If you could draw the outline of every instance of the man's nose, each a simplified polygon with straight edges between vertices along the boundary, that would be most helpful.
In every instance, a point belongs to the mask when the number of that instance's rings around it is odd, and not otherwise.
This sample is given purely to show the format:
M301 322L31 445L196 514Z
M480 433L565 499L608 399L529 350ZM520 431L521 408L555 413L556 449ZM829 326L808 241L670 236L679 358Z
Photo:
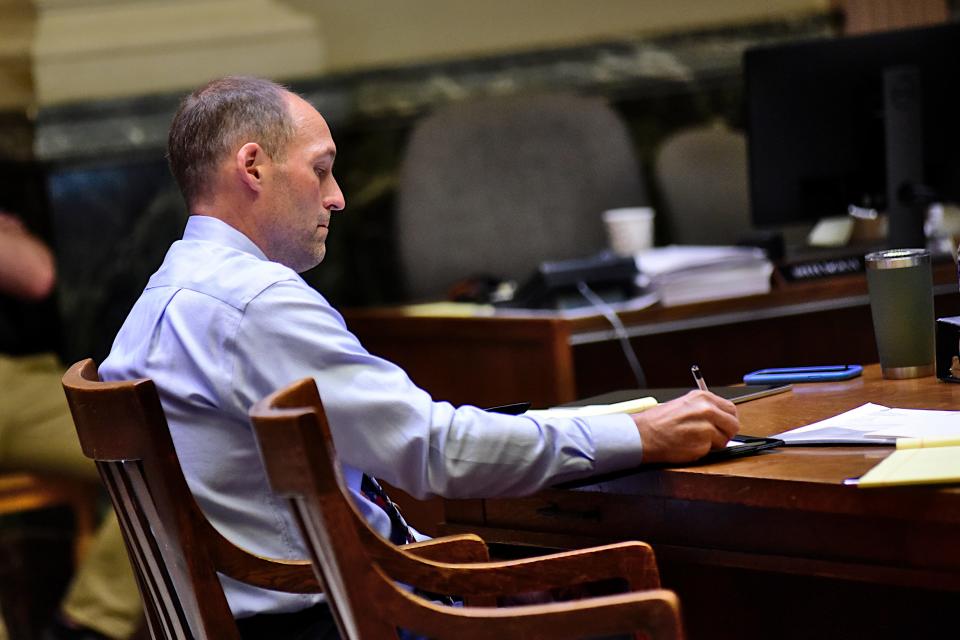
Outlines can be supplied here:
M332 183L332 187L329 192L325 197L323 203L325 208L331 211L342 211L345 207L345 199L337 181L333 178Z

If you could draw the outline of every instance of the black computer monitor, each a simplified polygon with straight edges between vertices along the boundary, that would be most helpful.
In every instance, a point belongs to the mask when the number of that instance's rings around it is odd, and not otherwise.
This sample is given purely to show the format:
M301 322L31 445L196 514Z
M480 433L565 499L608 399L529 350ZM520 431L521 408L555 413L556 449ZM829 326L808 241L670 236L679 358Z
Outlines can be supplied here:
M951 23L939 26L753 48L744 55L752 221L759 227L777 227L846 214L851 204L889 214L889 246L924 246L923 215L931 202L960 202L960 23Z

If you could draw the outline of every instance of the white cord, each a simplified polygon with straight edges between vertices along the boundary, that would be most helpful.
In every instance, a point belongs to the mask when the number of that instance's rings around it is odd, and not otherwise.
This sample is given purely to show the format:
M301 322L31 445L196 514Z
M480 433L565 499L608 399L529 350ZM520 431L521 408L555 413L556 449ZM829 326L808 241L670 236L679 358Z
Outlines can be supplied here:
M614 310L582 280L577 283L577 288L581 295L610 322L617 336L626 359L638 384L638 388L646 388L645 376L636 354L631 344L625 328Z

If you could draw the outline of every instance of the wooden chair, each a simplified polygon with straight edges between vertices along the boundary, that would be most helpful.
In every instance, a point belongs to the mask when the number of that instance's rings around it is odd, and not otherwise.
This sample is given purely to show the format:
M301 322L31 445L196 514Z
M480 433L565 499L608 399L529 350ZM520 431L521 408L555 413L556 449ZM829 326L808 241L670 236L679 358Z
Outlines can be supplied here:
M312 553L316 573L324 585L343 638L370 640L395 637L398 626L432 638L551 638L596 636L640 630L653 639L683 637L678 600L672 592L659 589L659 577L652 549L644 543L630 542L515 561L459 564L421 559L386 541L371 529L347 495L326 417L314 380L306 379L266 397L252 408L251 414L273 489L288 498ZM487 605L496 597L601 581L620 578L629 586L629 593L570 601L499 608L474 606L478 597ZM402 574L405 583L427 592L465 596L470 607L443 606L408 591L394 582Z
M230 543L207 521L189 490L179 464L153 381L143 380L104 383L99 380L95 363L89 358L70 367L63 377L63 384L84 454L95 461L116 511L145 606L148 627L153 638L218 638L239 640L239 635L216 572L258 587L297 593L321 592L308 563L271 560L254 555Z
M27 511L65 506L73 511L75 532L74 543L74 561L79 562L86 548L92 539L96 528L96 494L92 487L78 483L73 480L50 475L24 472L0 472L0 517Z
M147 379L118 382L100 382L94 361L88 358L71 366L63 377L63 384L84 454L95 461L116 510L144 604L149 630L153 638L239 640L239 634L217 576L217 572L257 587L295 593L313 593L322 591L309 562L278 560L257 556L231 543L210 524L195 501L182 473L154 383ZM463 562L487 559L486 549L477 536L458 536L448 545L433 543L416 546L417 552L429 557L435 555Z
M97 489L87 483L79 483L72 479L45 474L21 472L2 472L0 476L0 517L49 508L67 507L72 510L74 518L73 554L75 567L79 563L95 533L97 516ZM30 570L29 566L15 565L6 569L0 577L0 607L11 637L29 637L33 635L39 619L45 618L48 612L37 606L36 593L24 588L27 578L25 572ZM16 548L5 549L3 553L18 553Z

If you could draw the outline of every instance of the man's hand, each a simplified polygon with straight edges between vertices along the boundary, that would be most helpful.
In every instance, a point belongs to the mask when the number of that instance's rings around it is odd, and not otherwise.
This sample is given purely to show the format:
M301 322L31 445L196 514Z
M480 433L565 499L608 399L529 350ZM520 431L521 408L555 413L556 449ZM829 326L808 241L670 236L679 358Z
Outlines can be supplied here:
M53 256L45 244L29 232L19 219L0 210L0 293L28 300L39 300L47 296L54 286L55 272Z
M740 426L735 404L710 392L694 390L679 398L631 416L641 435L643 446L643 462L648 463L664 462L677 463L693 461L705 455L709 450L723 448L729 439L739 431Z
M0 233L11 236L16 235L28 235L28 231L20 219L0 209Z

